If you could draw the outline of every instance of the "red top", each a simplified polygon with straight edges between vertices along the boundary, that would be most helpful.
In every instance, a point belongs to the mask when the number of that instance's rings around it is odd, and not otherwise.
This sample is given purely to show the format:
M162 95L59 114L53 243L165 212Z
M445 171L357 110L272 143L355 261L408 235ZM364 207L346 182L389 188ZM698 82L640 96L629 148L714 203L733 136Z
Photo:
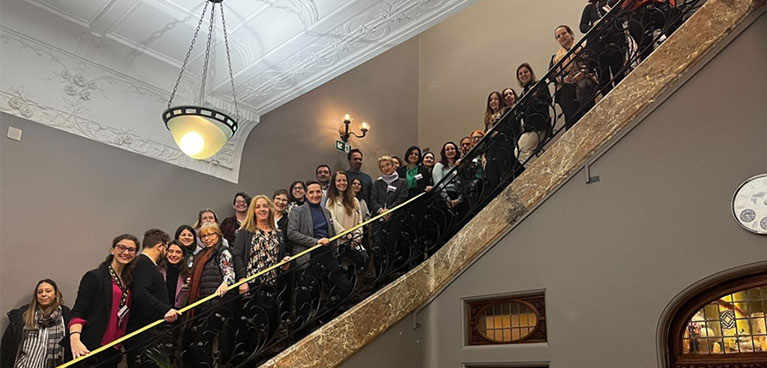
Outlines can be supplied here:
M130 310L132 303L132 294L129 290L126 300L126 305L129 309L123 319L122 324L119 324L118 314L120 301L122 294L120 287L112 279L112 304L106 329L100 344L105 345L125 335L127 327L127 322L130 314ZM76 324L86 325L87 320L79 318L72 318L69 324L69 326ZM117 344L114 348L119 350L121 348L121 344Z

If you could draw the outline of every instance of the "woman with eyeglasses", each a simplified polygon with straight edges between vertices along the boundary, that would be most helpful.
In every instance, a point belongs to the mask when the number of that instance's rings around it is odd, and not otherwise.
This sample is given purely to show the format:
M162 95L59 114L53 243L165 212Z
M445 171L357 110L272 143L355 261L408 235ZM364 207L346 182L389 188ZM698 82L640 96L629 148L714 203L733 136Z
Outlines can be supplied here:
M234 244L236 234L247 215L247 211L251 201L251 197L243 192L237 192L233 200L233 208L235 212L234 216L228 217L221 222L220 227L225 238L229 244Z
M213 359L212 354L213 344L210 333L220 333L218 341L218 349L221 355L229 356L233 343L232 331L224 330L225 319L222 315L232 315L225 305L220 313L212 313L202 316L208 311L222 304L222 299L227 293L227 288L235 282L235 274L232 253L224 238L219 226L213 222L206 222L200 228L200 238L204 247L195 257L191 270L187 304L192 304L215 293L218 297L201 304L198 308L185 313L190 319L199 314L201 318L196 319L185 338L188 343L189 354L184 356L184 366L191 366L204 365L213 366ZM230 316L227 323L237 323Z
M288 191L284 189L279 189L274 192L272 199L273 204L275 209L274 218L275 223L277 228L285 233L287 230L288 221L288 217L287 210L289 201L288 196Z
M95 269L87 272L80 282L68 327L73 358L86 355L95 349L125 335L132 306L132 294L130 288L132 281L132 266L135 261L140 243L136 237L130 234L121 234L113 240L110 255ZM84 361L85 366L117 367L121 357L120 344Z
M294 181L290 186L288 190L288 197L289 201L287 211L288 216L292 211L293 209L299 206L304 204L305 200L306 192L306 186L304 182L299 180L300 181Z
M43 279L36 284L30 304L8 312L9 324L2 338L2 347L0 351L0 368L27 367L51 367L59 365L71 359L71 354L66 347L70 344L62 344L66 338L66 327L69 321L70 311L63 303L63 297L55 282L49 279Z

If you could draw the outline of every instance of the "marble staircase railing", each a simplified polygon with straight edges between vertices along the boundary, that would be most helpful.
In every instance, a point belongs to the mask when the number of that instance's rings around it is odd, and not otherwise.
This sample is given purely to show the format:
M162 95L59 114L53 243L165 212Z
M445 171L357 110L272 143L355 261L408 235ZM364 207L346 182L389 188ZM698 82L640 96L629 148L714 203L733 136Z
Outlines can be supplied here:
M593 108L569 131L563 135L519 177L429 259L265 363L260 367L336 367L395 324L416 310L451 282L460 272L468 267L537 206L580 170L584 165L610 146L637 123L640 117L650 109L684 78L689 76L704 64L707 58L756 13L764 10L766 0L709 0L652 54Z

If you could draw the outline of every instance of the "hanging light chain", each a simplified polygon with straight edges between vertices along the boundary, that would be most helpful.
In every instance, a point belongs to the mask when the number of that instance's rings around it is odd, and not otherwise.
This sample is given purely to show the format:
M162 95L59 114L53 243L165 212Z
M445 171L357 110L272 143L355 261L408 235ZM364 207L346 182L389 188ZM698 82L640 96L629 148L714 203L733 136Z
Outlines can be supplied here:
M231 61L229 44L228 39L224 14L224 10L223 3L221 3L221 12L222 24L226 54L227 61L233 100L235 112L235 120L238 121L240 120L238 105L236 95L234 80Z
M174 98L183 75L195 43L196 39L197 38L207 11L208 1L206 1L204 6L203 11L197 26L190 45L184 60L179 74L171 93L170 98L168 104L168 108L171 108L172 102Z
M214 3L211 9L207 40L203 67L201 84L199 100L200 106L204 105L204 94L206 85L208 69L210 53L212 37L213 37L216 4Z

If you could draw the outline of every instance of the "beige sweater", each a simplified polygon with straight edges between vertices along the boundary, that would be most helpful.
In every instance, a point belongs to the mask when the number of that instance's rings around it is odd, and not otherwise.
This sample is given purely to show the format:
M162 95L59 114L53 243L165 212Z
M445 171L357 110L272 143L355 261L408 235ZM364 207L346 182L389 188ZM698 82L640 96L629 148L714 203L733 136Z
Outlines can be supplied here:
M332 216L335 230L337 234L338 234L363 222L360 210L360 203L355 197L354 202L354 209L351 214L352 215L347 214L346 210L340 200L333 200L329 198L326 203L326 207L330 212ZM358 228L353 232L355 237L363 235L363 228Z

